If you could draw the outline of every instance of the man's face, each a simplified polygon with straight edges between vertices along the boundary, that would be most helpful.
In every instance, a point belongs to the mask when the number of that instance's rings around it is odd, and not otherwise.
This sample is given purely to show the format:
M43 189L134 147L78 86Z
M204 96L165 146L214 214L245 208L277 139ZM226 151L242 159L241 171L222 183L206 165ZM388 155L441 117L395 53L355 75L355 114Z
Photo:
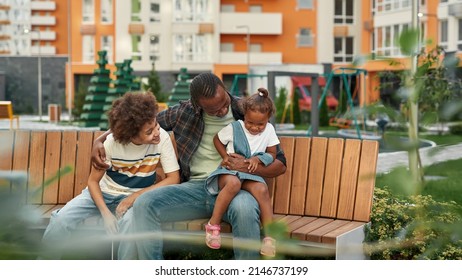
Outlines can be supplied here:
M214 116L222 118L228 113L230 102L231 104L231 99L225 89L219 86L217 89L217 93L212 97L207 98L203 97L204 98L199 98L198 102L199 106L203 109L206 114L210 116Z

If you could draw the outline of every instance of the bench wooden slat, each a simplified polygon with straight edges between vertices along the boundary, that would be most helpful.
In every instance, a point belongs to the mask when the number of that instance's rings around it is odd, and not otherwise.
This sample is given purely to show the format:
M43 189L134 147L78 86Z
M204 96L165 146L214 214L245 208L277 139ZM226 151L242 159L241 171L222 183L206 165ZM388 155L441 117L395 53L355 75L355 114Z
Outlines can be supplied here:
M354 221L348 221L348 222L341 226L325 234L322 238L321 242L324 243L331 244L335 244L338 236L339 236L359 227L364 225L366 223Z
M290 189L290 208L288 214L295 215L303 215L305 210L305 201L306 197L308 176L310 153L311 138L303 137L305 138L296 138L296 142L295 153L293 157L293 164L294 168L292 178L292 184L288 185L286 189Z
M328 139L324 138L314 137L312 141L311 153L309 170L308 185L306 199L305 211L305 215L310 216L319 216L321 207L322 190L324 182L324 175L326 162L327 148Z
M273 212L280 214L287 214L289 207L290 187L292 183L293 162L289 161L288 160L286 172L282 175L277 177L275 180L276 181L273 195ZM287 158L293 158L295 150L295 138L281 137L280 140L282 148Z
M45 161L44 176L45 180L49 179L56 174L59 169L60 164L61 144L61 131L48 131L46 137L46 144ZM47 204L58 204L58 195L59 179L44 186L43 193L43 198L42 203Z
M80 131L78 136L77 151L76 159L75 176L75 182L74 197L81 193L83 189L87 186L88 178L90 173L91 167L91 158L90 158L93 139L93 132L89 131Z
M350 206L354 205L356 190L358 173L360 154L361 144L361 140L347 139L346 142L343 163L339 197L337 218L342 219L349 220L353 220L353 214L354 208Z
M43 187L44 176L45 148L46 143L45 142L46 133L43 131L33 131L31 134L30 155L29 162L29 169L28 192L28 203L32 204L37 203L42 203Z
M342 163L343 156L344 140L339 138L331 138L328 142L328 149L326 167L326 171L324 181L324 187L322 195L322 202L320 216L324 217L337 218L337 206L339 194L340 182L340 178Z
M0 144L1 142L0 149L1 158L0 163L0 170L12 170L13 160L13 151L14 137L14 133L11 132L13 131L2 131L4 130L0 131Z
M318 218L316 217L310 217L304 216L287 224L289 233L290 234L294 231L307 224L312 222Z
M30 131L17 131L15 135L13 151L13 167L12 165L13 170L24 171L29 172L29 153L30 135ZM25 195L27 190L21 185L12 184L12 190L15 192L21 191ZM26 202L26 196L24 196L24 202ZM29 177L29 175L26 176Z
M59 185L58 198L58 203L63 204L71 200L74 196L74 190L75 176L74 176L76 160L77 142L77 131L64 131L62 137L62 143L60 151L61 151L60 169L66 168L64 167L69 166L74 170L69 174L64 174L60 173Z
M321 243L322 241L322 237L326 234L348 223L348 221L344 220L333 220L333 221L322 226L310 232L306 235L306 240L308 241Z
M369 222L372 205L373 190L375 186L376 170L377 162L378 158L377 156L379 149L379 143L376 141L364 140L362 144L361 158L360 162L359 171L359 176L358 181L357 192L354 211L354 215L353 219L357 221Z
M316 218L316 219L301 227L291 232L291 237L295 239L302 240L307 240L307 235L314 230L315 230L325 225L334 221L334 219L322 218Z

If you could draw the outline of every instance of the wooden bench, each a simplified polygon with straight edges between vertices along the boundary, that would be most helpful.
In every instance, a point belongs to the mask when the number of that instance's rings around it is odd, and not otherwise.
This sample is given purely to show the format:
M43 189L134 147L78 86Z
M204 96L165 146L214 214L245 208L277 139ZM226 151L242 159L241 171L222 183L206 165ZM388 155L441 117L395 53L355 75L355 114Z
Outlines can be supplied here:
M13 123L16 118L16 128L20 129L19 128L19 116L13 114L12 104L11 101L0 101L0 119L9 119L10 121L10 129L13 129Z
M272 196L275 218L286 223L289 230L290 238L299 245L306 246L307 254L311 248L327 249L338 259L360 259L365 257L362 248L364 237L364 227L370 220L378 151L378 142L369 140L346 140L338 138L306 137L279 137L287 159L287 171L282 175L268 182ZM36 205L43 214L43 226L47 224L51 212L62 206L85 188L91 168L90 156L93 140L103 132L96 131L36 131L10 130L0 132L1 153L0 170L19 170L28 171L27 185L29 194L33 192L39 194L28 198L27 203ZM194 233L199 236L203 235L203 230L206 219L165 224L164 229L170 231ZM74 166L70 174L59 175L56 181L44 188L44 182L65 166ZM231 231L230 225L223 224L224 231Z

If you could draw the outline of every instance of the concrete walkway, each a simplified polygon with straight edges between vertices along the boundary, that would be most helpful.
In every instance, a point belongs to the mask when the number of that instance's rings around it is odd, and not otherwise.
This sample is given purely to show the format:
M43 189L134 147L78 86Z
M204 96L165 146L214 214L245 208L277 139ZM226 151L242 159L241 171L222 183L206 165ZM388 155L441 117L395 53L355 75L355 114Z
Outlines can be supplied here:
M20 116L20 129L37 130L100 130L96 127L92 128L84 128L76 126L68 125L68 115L64 114L61 117L61 124L49 122L48 116L42 116L42 121L40 122L38 116ZM426 166L436 163L449 160L462 158L462 143L456 145L442 146L422 148L420 153L423 165ZM408 167L408 154L405 152L394 152L390 153L379 153L378 160L377 173L386 173L399 166L403 166ZM9 120L0 120L0 130L8 129L10 128L10 124Z

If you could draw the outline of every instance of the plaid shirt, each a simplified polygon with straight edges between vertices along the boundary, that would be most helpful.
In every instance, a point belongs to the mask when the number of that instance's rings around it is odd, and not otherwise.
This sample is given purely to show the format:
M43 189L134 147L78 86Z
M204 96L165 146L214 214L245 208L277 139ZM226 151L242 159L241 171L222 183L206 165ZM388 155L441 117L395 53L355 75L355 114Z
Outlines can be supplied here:
M198 148L204 131L204 121L202 116L203 112L202 110L196 111L189 100L188 100L160 112L157 117L157 121L161 127L167 131L173 131L176 142L182 181L188 181L191 175L190 168L191 159ZM230 95L231 99L231 107L233 116L236 120L245 119L241 108L238 103L240 98ZM285 156L282 150L278 149L277 159L286 164Z

